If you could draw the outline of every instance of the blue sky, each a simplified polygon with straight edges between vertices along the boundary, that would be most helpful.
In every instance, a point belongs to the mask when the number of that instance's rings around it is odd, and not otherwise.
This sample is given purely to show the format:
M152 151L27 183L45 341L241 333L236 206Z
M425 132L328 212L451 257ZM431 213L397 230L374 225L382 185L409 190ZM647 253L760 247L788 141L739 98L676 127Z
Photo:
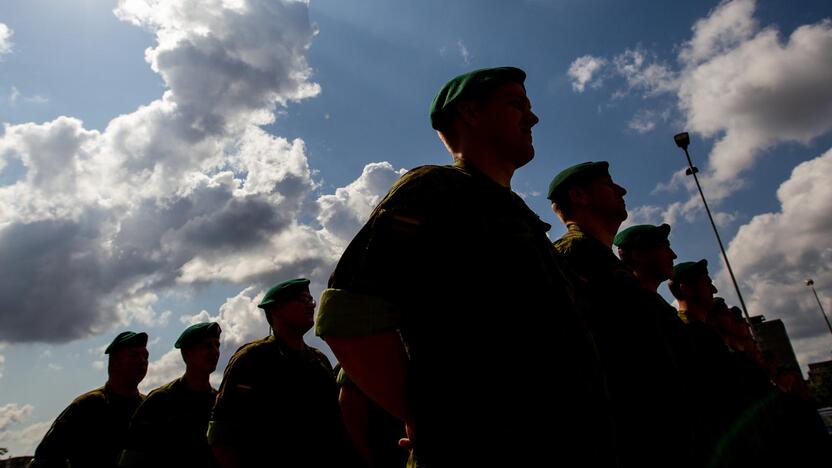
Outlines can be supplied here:
M802 364L828 359L832 342L803 278L813 277L828 310L832 309L832 189L828 188L832 166L832 5L824 1L647 2L643 1L314 1L309 4L289 1L11 0L0 5L0 264L0 444L18 455L30 453L55 415L76 395L105 382L102 348L120 329L146 330L151 336L151 368L144 388L167 382L183 370L171 343L188 323L212 317L224 325L222 366L237 346L268 332L254 304L266 286L290 277L308 276L319 293L342 250L369 211L404 168L447 163L449 158L428 124L427 107L435 92L447 79L471 69L512 64L527 71L527 92L541 121L534 129L536 159L516 173L512 186L552 226L552 239L564 233L543 196L551 176L566 166L589 160L609 160L614 179L628 189L629 222L672 223L672 244L681 260L708 258L722 296L737 304L692 181L679 174L686 161L671 139L677 131L691 131L693 153L751 313L784 320Z

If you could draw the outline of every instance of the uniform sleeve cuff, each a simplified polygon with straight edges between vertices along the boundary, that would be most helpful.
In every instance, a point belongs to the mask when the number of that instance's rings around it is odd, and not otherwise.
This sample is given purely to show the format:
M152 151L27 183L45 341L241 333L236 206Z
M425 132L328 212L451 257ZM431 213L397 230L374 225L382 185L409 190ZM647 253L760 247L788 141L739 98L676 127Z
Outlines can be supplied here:
M398 329L401 322L401 314L394 305L378 297L350 292L344 289L325 289L321 297L316 326L316 336L365 336Z

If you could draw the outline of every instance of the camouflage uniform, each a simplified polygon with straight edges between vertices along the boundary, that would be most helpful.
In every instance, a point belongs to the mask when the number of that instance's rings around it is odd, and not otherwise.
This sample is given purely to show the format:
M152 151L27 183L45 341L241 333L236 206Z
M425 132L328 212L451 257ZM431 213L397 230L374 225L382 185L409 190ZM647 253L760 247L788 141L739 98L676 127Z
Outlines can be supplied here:
M317 329L320 336L364 336L398 330L409 355L409 377L407 393L417 435L414 455L418 466L524 466L553 460L602 459L609 455L610 436L606 429L602 393L593 344L571 300L571 288L545 234L550 226L539 219L515 193L461 161L453 166L424 166L409 171L391 189L343 254L321 299Z
M217 393L213 388L208 391L192 391L182 377L153 390L139 407L132 419L125 447L119 466L127 468L177 466L175 467L194 466L209 468L218 466L206 439L208 423Z
M226 368L209 427L208 438L210 444L229 446L241 459L243 467L258 467L269 465L294 467L307 466L351 466L357 457L348 439L338 405L338 390L332 368L326 356L314 348L306 346L303 350L290 349L279 337L270 336L243 346L233 355Z
M29 466L34 468L53 467L65 467L69 463L72 468L101 467L115 467L125 439L131 417L145 396L140 394L129 397L120 396L114 393L108 384L77 397L57 418L35 451L35 458Z
M598 346L607 376L614 407L620 459L623 466L687 466L693 437L687 406L678 402L686 400L688 390L685 369L689 354L683 344L684 326L660 296L641 287L631 270L613 254L611 249L593 237L583 232L577 224L569 224L567 233L552 245L575 270L580 280L580 293L588 303L587 319Z

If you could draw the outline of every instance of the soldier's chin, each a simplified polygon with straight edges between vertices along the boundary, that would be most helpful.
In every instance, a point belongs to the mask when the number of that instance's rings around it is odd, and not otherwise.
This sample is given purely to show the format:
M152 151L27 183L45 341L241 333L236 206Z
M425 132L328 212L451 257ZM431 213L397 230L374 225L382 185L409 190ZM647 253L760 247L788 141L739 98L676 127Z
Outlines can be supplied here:
M532 147L529 151L525 153L518 157L515 161L515 168L519 168L524 166L534 159L534 148Z

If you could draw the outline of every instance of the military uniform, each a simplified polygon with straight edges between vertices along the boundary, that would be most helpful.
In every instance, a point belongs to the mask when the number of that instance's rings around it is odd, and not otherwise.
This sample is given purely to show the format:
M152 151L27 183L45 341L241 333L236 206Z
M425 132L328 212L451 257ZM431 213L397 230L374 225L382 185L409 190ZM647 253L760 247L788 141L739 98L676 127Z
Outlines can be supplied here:
M409 377L407 393L416 431L414 454L418 466L530 466L564 461L602 459L609 454L610 436L602 414L606 411L592 342L571 298L571 287L545 235L550 226L538 218L515 193L460 160L453 166L423 166L409 171L394 185L347 248L322 295L316 332L322 336L363 336L398 330L408 353Z
M137 410L131 422L124 453L122 454L119 466L126 468L153 467L184 467L189 466L210 468L217 466L205 435L217 392L212 389L205 391L192 391L182 377L160 387L151 392Z
M398 467L405 467L407 460L407 451L397 445L400 439L406 437L403 423L367 397L361 391L349 378L343 370L339 369L337 376L337 383L342 388L346 387L362 395L367 402L366 411L367 442L371 466L379 468Z
M145 396L140 394L128 397L119 396L107 385L78 396L57 418L35 451L35 458L30 466L34 468L55 467L66 467L68 461L72 468L103 467L115 467L125 439L131 417Z
M306 346L302 351L290 348L278 337L270 336L243 346L233 355L226 368L209 426L208 439L210 444L227 446L235 452L245 467L258 467L268 465L295 467L351 466L357 456L352 448L345 430L338 405L338 390L332 368L326 356L314 348Z
M631 270L613 254L611 249L585 232L576 224L570 223L566 234L552 245L575 270L580 280L580 292L588 304L587 315L591 330L598 344L613 400L621 462L623 466L687 466L693 437L687 406L678 402L686 400L687 383L684 364L689 355L678 339L684 334L683 326L660 296L641 287Z

